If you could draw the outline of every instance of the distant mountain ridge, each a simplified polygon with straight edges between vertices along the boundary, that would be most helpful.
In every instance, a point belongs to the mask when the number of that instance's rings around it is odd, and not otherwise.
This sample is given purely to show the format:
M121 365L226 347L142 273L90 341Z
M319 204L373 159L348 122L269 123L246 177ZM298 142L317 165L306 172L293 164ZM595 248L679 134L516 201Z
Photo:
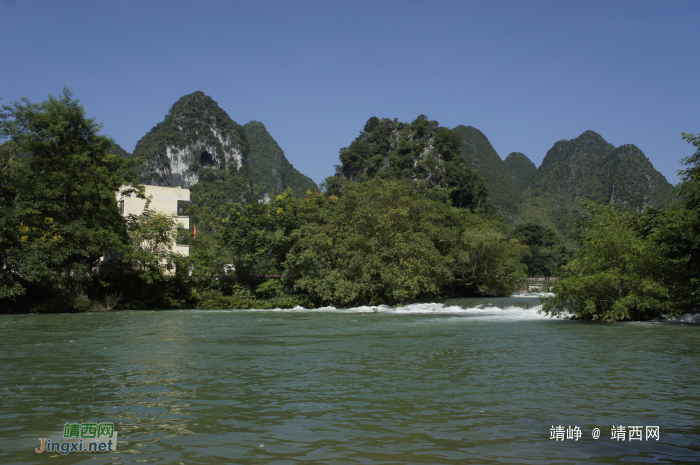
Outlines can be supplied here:
M675 189L653 166L639 148L631 144L615 147L593 131L586 131L575 139L557 141L547 153L539 168L521 152L510 153L505 161L500 158L485 135L475 127L459 125L453 129L462 137L461 153L464 158L484 179L490 203L511 222L520 223L527 221L543 222L564 230L571 229L571 215L577 208L577 201L584 198L595 201L613 202L640 211L647 207L666 208L675 197Z
M677 195L675 189L651 163L639 148L631 144L615 147L594 131L587 130L575 139L557 141L547 153L541 165L536 171L529 185L523 192L524 203L518 222L536 222L552 226L567 236L573 229L575 216L579 209L578 201L582 199L615 204L640 211L648 207L667 208Z
M615 147L593 131L585 131L575 139L557 141L547 153L539 168L521 152L512 152L503 160L482 132L471 126L460 125L451 130L422 115L409 124L386 118L370 117L359 137L341 151L341 164L336 175L325 180L328 193L340 193L345 180L362 181L376 176L394 179L412 179L420 189L431 188L431 195L456 195L453 201L476 208L487 193L487 201L511 223L535 222L555 227L564 233L571 230L580 199L615 203L640 211L648 207L666 208L676 196L675 190L635 145L629 144ZM242 126L232 120L213 99L200 91L183 97L173 104L166 117L138 142L132 156L144 160L139 172L141 182L158 185L191 187L193 203L214 207L230 202L267 201L289 187L298 197L317 187L312 180L295 169L262 122L252 121ZM127 158L131 155L116 144L114 152Z

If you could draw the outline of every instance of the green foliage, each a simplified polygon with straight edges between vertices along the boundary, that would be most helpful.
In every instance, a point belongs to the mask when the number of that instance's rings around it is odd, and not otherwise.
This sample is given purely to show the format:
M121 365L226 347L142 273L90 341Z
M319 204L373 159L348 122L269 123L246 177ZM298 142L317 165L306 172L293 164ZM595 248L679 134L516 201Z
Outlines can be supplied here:
M86 118L83 108L66 88L58 98L52 97L40 104L34 104L25 99L3 108L0 114L0 137L9 140L3 147L0 211L0 298L5 309L24 309L38 305L47 310L69 310L80 300L82 283L88 281L103 255L121 245L126 232L117 208L115 193L119 187L134 181L127 173L132 164L118 156L110 154L115 144L110 138L98 134L100 127L93 119ZM28 165L11 156L21 152L29 153Z
M571 253L566 247L557 233L551 228L532 223L527 223L516 227L514 231L514 237L521 243L529 247L529 255L522 260L528 267L528 276L557 276L559 268L569 260Z
M516 189L522 193L532 184L537 172L537 166L526 156L519 152L513 152L508 155L504 161Z
M176 241L178 223L177 214L169 215L157 212L149 208L151 199L149 198L142 214L138 215L129 215L126 221L128 237L128 242L121 252L121 259L129 264L131 268L138 272L140 276L150 283L163 278L164 272L171 273L175 271L175 263L177 255L172 251Z
M207 309L254 309L292 308L302 306L309 308L313 306L309 302L297 296L292 296L284 294L271 294L269 288L279 286L279 280L269 280L258 287L267 289L258 293L250 290L250 288L240 285L234 285L225 291L222 291L214 287L203 288L202 290L195 291L195 298L198 303L196 308Z
M397 180L413 180L414 187L434 199L451 200L453 205L479 212L485 208L486 193L482 178L458 156L461 141L459 135L449 129L439 126L438 122L430 120L423 114L410 123L401 123L397 120L370 118L365 125L365 130L346 148L340 150L341 165L337 167L336 175L327 179L322 186L329 195L342 196L346 180L361 182L375 178Z
M683 134L683 138L696 147L696 152L682 161L687 168L679 172L682 180L678 190L682 197L672 208L665 212L651 211L644 217L644 232L652 237L658 245L660 252L668 262L665 272L675 301L691 305L700 306L700 135Z
M248 164L254 197L261 200L266 193L272 198L290 188L295 196L304 196L307 190L318 190L317 186L311 179L297 171L286 158L283 151L267 131L263 123L252 121L243 126L250 149Z
M462 140L459 149L461 155L470 167L477 171L484 179L489 201L504 213L510 215L517 213L522 200L519 192L514 184L507 182L510 176L507 166L494 149L485 135L477 129L470 126L466 127L461 125L454 128L453 131L460 135Z
M110 151L111 154L114 154L122 157L123 158L127 158L127 159L132 157L132 154L129 153L125 150L118 144L114 143L114 147Z
M523 267L519 262L523 250L480 217L465 210L429 200L415 190L411 181L373 179L363 183L348 182L339 200L328 199L294 234L296 242L287 255L283 279L292 283L295 290L308 296L317 305L349 305L405 302L416 299L438 297L447 292L500 295L510 294L524 277Z
M697 148L694 154L683 159L682 163L689 168L679 171L682 178L682 183L680 187L680 192L684 198L688 208L696 212L700 209L700 134L696 135L682 133L682 138Z
M635 212L608 205L599 205L584 201L583 205L588 215L581 231L582 248L577 251L574 259L564 266L565 276L555 282L553 288L555 296L546 298L543 311L553 316L572 316L578 318L605 321L614 321L656 318L665 313L672 313L669 309L670 299L669 288L664 282L663 272L665 265L654 240L639 233L636 227L637 218Z
M245 175L238 175L222 170L215 168L202 168L199 172L199 181L194 185L190 187L191 199L191 204L196 207L207 207L214 211L218 211L222 206L247 202L253 198L253 193L250 187L249 181Z

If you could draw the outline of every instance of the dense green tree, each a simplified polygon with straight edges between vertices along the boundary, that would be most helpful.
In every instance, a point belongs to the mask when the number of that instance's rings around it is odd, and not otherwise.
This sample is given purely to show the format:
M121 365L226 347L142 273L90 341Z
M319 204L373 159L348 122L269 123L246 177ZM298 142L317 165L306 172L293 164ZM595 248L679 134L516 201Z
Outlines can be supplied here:
M127 173L130 162L112 153L115 144L110 138L98 134L100 127L94 120L86 118L83 108L65 88L59 97L49 96L48 100L37 105L26 100L3 106L0 115L0 138L8 140L3 146L0 210L0 294L4 309L25 308L33 303L48 310L72 308L82 297L82 285L105 254L120 247L126 236L125 226L117 208L115 193L120 186L131 183L132 179ZM19 160L15 155L22 152L29 154L28 163Z
M348 182L339 200L328 199L328 208L318 210L315 217L309 217L294 234L296 241L286 256L284 279L293 284L294 289L320 305L348 305L404 302L421 298L434 298L448 293L500 295L511 294L524 277L523 266L519 263L524 247L510 241L488 221L465 210L427 199L408 181L374 179L363 183Z
M552 228L532 223L526 223L515 228L513 236L521 243L529 247L529 255L524 257L523 261L528 267L528 276L556 276L560 266L567 262L570 257L570 253L557 233Z
M641 232L650 236L657 244L660 252L668 262L665 268L665 279L671 289L674 301L685 306L700 305L700 135L683 134L683 138L696 147L696 152L682 161L686 168L680 171L681 181L679 187L680 199L667 211L651 210L640 218L639 227Z
M563 267L564 276L555 282L553 288L554 296L546 298L542 311L553 316L572 316L578 318L605 321L618 321L632 319L646 319L674 313L669 307L671 300L668 285L664 282L663 275L666 264L658 249L656 241L639 233L636 225L638 218L636 213L611 205L601 205L586 201L582 203L587 213L581 229L580 238L582 247L577 251L573 260Z
M163 278L163 272L173 273L176 269L176 262L177 254L172 251L176 241L178 222L177 215L160 213L150 208L150 199L148 199L142 215L129 215L126 220L128 241L123 248L120 259L149 282Z
M459 154L461 138L456 132L440 126L438 122L421 115L410 123L402 123L395 119L371 117L358 137L347 147L340 150L341 165L337 166L335 175L326 179L322 186L327 194L341 196L346 180L361 182L375 178L399 180L412 180L415 188L434 200L451 201L453 205L481 212L485 208L486 194L483 178L470 168Z
M250 185L244 176L234 176L230 172L216 168L201 168L199 171L199 182L190 187L192 205L198 207L208 207L217 211L215 213L221 213L220 208L224 206L241 203L245 203L251 200L253 195Z

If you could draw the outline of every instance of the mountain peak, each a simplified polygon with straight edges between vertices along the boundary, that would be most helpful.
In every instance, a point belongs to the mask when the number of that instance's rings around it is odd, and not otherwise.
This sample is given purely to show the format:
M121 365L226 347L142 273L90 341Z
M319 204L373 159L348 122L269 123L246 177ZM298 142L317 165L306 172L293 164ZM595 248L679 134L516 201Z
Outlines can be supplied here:
M250 177L252 181L253 193L259 202L272 198L289 187L296 196L304 196L309 189L316 190L317 186L312 180L295 169L285 156L283 151L269 133L262 122L251 121L243 126L250 148L248 160Z
M243 168L249 149L242 127L232 120L226 112L222 110L214 100L200 91L182 97L172 105L165 119L150 131L138 142L134 151L134 156L143 156L145 164L140 173L141 182L157 185L190 187L198 181L200 169L211 168L229 171L235 173Z
M479 130L471 126L459 125L453 129L462 139L460 152L465 161L484 178L490 202L503 211L511 214L517 212L520 201L520 195L515 184L503 181L511 179L508 168L505 163L497 153L486 136Z
M666 207L675 195L674 189L636 146L629 144L616 148L594 131L588 130L575 139L556 142L547 153L533 183L531 200L535 198L538 204L547 209L559 211L556 215L563 218L567 212L575 208L575 202L582 198L598 201L614 201L640 211L647 206Z
M512 152L505 158L505 164L510 174L511 178L519 191L522 192L531 184L535 177L537 172L537 166L526 156L520 152Z

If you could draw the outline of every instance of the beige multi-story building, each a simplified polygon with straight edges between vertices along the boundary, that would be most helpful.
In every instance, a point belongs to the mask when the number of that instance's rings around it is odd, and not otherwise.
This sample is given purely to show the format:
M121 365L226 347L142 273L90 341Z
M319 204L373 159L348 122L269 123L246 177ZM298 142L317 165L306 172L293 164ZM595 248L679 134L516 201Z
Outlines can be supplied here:
M149 208L159 213L170 215L174 214L178 216L178 219L182 228L189 229L189 217L178 215L178 205L181 202L190 202L190 190L179 187L165 187L149 185L144 185L145 189L145 196L151 200ZM129 214L138 215L143 214L147 200L139 198L134 195L124 195L122 187L117 193L117 198L120 211L123 216L128 216ZM179 253L184 256L189 256L189 246L176 244L173 248L173 252Z

